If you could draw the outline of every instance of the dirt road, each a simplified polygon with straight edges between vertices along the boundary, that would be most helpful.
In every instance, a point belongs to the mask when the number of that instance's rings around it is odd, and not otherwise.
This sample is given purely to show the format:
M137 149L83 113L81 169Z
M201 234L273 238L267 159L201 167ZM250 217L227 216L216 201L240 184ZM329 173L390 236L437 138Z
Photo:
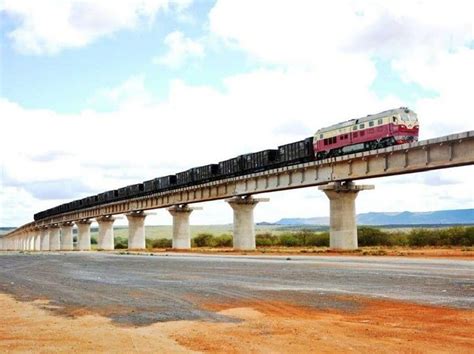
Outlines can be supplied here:
M155 256L123 256L100 253L72 253L67 255L53 254L0 254L0 284L2 316L0 327L0 351L34 350L85 351L186 351L191 350L221 352L293 352L300 351L337 352L343 351L467 352L474 347L471 335L474 331L474 265L471 261L428 259L337 257L270 257L169 255Z

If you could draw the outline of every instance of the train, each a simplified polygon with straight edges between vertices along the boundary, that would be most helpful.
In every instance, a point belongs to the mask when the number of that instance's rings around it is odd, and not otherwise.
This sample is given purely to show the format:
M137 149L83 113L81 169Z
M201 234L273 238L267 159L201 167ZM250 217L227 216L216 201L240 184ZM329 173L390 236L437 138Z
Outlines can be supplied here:
M276 149L271 149L245 154L217 163L196 167L171 175L159 177L139 183L108 191L64 204L34 214L34 220L37 221L57 215L131 198L139 197L180 188L206 183L213 181L259 172L279 167L319 160L401 144L418 141L419 125L417 115L414 111L406 107L400 107L364 117L349 120L317 130L313 136L305 139L280 146Z

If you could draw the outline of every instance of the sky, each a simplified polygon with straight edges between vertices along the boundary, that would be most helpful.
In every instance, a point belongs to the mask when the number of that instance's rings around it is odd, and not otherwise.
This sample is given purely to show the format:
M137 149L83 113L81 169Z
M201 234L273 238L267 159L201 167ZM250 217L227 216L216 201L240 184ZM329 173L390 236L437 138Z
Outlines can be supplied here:
M474 106L472 100L474 72L474 3L470 0L341 0L337 1L285 0L214 0L87 0L0 0L0 226L17 226L31 221L34 213L72 200L251 152L306 138L323 126L405 105L417 112L420 122L420 140L474 129ZM375 190L359 193L356 212L387 211L425 211L474 207L473 166L360 181L375 185ZM265 195L271 202L259 204L255 210L255 221L276 221L283 217L313 217L329 215L329 203L325 195L314 187ZM200 204L204 209L193 213L191 222L197 224L219 224L232 222L232 210L223 200ZM167 210L158 210L147 219L147 224L170 224L172 219Z

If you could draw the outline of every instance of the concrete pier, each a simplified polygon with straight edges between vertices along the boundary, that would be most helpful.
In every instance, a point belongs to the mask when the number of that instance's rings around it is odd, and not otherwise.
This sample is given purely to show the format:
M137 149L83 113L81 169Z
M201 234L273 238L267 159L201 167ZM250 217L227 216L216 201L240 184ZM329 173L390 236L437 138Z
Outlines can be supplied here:
M91 250L91 243L90 226L92 221L89 219L82 219L84 220L77 221L75 222L78 229L78 240L77 244L78 246L78 250L82 250L84 251Z
M35 247L35 230L34 232L33 230L29 232L29 244L28 248L30 251L34 251Z
M40 229L35 229L34 234L34 250L36 251L40 251L41 249L41 234Z
M260 202L265 202L270 200L267 198L252 198L251 196L241 197L239 196L225 201L233 208L233 248L239 250L252 250L256 249L255 228L253 212L256 205Z
M60 250L60 229L58 225L54 225L50 227L49 246L50 251L55 251Z
M41 251L45 251L49 250L49 230L46 228L42 228L40 234L40 249Z
M98 223L99 227L98 238L98 249L103 250L114 250L114 235L113 224L116 219L109 215L95 219Z
M356 215L355 204L355 199L360 191L374 189L374 185L356 185L349 181L343 183L337 182L318 187L327 195L330 201L330 248L337 249L352 250L358 248Z
M202 209L200 208L191 208L186 205L177 205L167 209L173 217L173 230L172 249L191 249L191 236L189 218L193 210Z
M145 232L145 219L147 215L143 212L135 212L133 213L126 214L128 221L129 228L128 247L129 250L138 249L146 249Z
M71 251L74 249L73 242L73 224L71 223L63 223L61 226L61 234L60 245L60 249L64 251Z

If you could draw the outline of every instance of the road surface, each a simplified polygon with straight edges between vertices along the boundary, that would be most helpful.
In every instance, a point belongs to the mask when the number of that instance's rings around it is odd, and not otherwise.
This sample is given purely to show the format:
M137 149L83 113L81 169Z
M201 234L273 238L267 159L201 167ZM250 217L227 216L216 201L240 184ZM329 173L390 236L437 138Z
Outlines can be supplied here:
M110 318L117 323L136 325L146 325L156 322L203 319L213 321L233 321L219 313L205 309L204 303L223 303L247 301L283 301L318 309L339 309L347 311L355 310L359 304L354 299L361 297L371 297L474 310L474 262L467 260L429 259L396 257L292 256L234 256L181 254L125 255L98 252L48 253L5 253L0 253L0 292L12 295L18 300L27 301L47 298L55 311L66 314L78 309L85 309Z

